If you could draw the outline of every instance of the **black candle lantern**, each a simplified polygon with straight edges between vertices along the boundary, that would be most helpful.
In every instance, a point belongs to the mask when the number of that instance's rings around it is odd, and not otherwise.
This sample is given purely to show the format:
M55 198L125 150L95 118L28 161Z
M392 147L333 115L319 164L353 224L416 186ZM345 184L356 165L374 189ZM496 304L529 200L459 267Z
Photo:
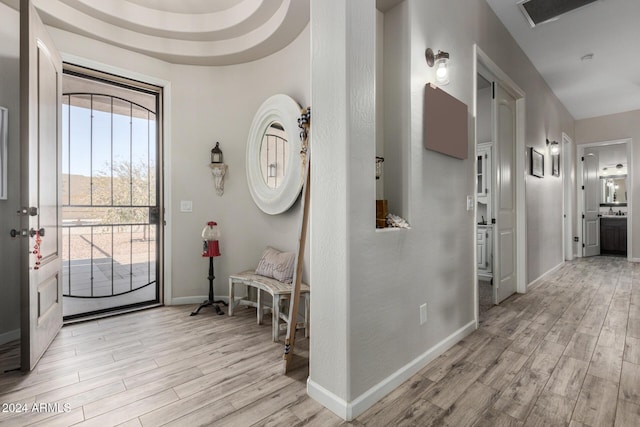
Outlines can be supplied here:
M211 163L214 164L222 164L223 162L223 155L222 151L219 147L219 141L218 143L217 141L215 146L211 151Z

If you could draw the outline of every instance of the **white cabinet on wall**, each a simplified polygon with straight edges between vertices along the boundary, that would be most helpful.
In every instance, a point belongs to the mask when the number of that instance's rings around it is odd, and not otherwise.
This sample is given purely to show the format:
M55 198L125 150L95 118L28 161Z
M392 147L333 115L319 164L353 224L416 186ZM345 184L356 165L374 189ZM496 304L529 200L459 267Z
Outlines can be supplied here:
M491 169L492 165L491 161L492 157L492 145L491 141L486 143L478 144L476 157L477 163L477 172L476 187L478 202L485 204L487 204L491 193L492 174Z
M492 252L492 238L493 228L490 224L486 226L478 225L477 232L477 260L478 278L485 280L491 280L492 276L493 250Z

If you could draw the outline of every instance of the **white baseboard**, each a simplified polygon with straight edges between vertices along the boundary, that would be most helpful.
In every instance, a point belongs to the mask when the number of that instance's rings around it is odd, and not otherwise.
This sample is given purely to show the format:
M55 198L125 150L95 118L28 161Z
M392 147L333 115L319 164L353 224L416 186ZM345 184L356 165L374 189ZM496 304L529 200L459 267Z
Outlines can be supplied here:
M196 304L200 304L205 301L208 300L208 296L191 296L189 297L177 297L171 299L171 303L166 305L183 305ZM228 303L228 296L216 296L215 299L224 301Z
M528 290L536 286L546 279L548 276L554 273L562 267L565 263L565 261L563 261L557 265L546 272L542 274L542 275L535 279L527 285L527 290Z
M437 344L433 347L404 366L350 402L346 401L320 385L309 378L307 382L307 394L345 420L350 421L359 415L363 413L381 399L414 375L432 361L476 329L476 321L473 320Z
M628 261L633 262L640 262L640 258L629 258Z
M16 340L20 339L20 329L10 331L0 334L0 345Z

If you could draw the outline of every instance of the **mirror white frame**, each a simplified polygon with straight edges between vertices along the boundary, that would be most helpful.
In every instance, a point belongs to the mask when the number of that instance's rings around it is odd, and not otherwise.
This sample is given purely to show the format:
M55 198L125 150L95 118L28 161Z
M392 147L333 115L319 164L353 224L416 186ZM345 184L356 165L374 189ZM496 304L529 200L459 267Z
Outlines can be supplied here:
M247 181L252 198L258 207L267 214L274 215L282 213L289 209L296 200L301 190L303 183L301 155L301 145L297 120L301 113L301 108L297 102L287 95L279 94L270 97L259 107L252 122L247 142L246 165ZM287 145L289 152L286 167L287 173L280 185L276 188L270 188L264 180L260 162L261 158L260 153L264 134L273 122L278 122L282 124L288 137Z

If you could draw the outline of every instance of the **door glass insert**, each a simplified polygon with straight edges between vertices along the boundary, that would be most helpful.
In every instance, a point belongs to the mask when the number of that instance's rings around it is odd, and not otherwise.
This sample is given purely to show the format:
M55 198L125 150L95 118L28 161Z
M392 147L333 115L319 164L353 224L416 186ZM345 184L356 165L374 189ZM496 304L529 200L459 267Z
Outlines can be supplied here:
M159 258L161 243L158 238L159 215L150 212L161 212L158 181L159 119L160 92L122 83L122 78L115 82L79 73L65 72L63 79L63 250L64 316L68 318L91 314L159 301Z

